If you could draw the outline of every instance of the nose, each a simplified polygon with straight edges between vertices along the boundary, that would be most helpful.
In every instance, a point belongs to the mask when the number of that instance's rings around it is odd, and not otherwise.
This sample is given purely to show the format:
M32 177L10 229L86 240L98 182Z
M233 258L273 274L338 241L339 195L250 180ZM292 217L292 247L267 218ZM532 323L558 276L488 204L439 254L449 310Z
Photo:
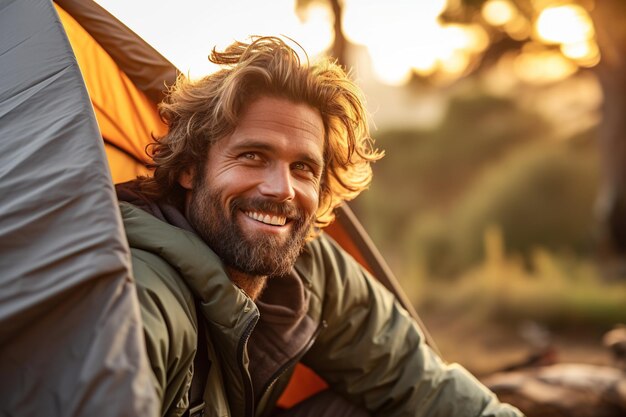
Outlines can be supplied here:
M289 201L295 199L295 192L292 181L291 170L289 166L280 164L269 168L264 172L262 180L258 187L260 193L264 196L277 201Z

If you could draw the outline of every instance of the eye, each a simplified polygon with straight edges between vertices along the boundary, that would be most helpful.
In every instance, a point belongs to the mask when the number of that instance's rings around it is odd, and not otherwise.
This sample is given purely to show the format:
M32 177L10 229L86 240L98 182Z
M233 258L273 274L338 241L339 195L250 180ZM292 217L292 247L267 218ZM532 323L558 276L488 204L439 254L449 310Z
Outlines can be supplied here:
M293 169L297 170L306 171L312 171L310 167L306 164L301 162L297 162L292 165Z
M291 165L291 169L298 175L302 177L310 178L311 179L315 179L319 177L319 169L316 168L316 166L309 164L305 162L296 162Z
M259 163L264 160L263 159L262 157L259 153L250 151L246 152L242 152L237 158L246 163Z

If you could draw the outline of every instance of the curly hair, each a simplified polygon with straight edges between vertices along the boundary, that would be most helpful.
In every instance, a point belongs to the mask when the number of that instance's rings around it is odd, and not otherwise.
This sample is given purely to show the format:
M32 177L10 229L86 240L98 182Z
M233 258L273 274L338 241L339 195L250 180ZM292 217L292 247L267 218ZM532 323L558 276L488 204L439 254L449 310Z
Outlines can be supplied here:
M152 160L153 177L144 179L142 189L156 199L179 201L184 191L177 182L182 172L192 167L198 172L202 172L211 145L234 131L247 103L261 96L271 96L309 105L319 111L325 128L324 171L321 184L320 197L315 226L321 229L334 219L334 209L343 202L354 198L369 185L372 175L370 163L381 158L383 153L373 148L373 142L369 135L368 120L361 91L339 65L327 59L322 60L314 65L303 64L296 52L281 39L274 37L254 37L250 43L235 42L221 52L213 48L209 60L224 67L219 71L196 81L191 81L181 76L170 90L168 96L159 106L160 115L169 128L168 133L149 145L147 150Z

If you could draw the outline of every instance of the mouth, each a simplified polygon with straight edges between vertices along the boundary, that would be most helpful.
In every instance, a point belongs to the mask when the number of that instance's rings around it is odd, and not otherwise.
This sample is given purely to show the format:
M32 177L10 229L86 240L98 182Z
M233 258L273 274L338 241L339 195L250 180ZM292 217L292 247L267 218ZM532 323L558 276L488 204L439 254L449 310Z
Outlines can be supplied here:
M244 211L243 213L248 217L254 220L268 225L275 226L284 226L287 222L287 217L273 214L253 211Z

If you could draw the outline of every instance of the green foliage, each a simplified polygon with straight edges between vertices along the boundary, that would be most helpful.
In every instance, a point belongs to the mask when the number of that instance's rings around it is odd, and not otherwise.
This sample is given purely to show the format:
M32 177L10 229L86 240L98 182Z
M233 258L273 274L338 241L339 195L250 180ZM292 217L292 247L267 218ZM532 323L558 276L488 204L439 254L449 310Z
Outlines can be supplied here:
M485 256L482 241L487 230L494 225L502 229L507 249L526 258L538 247L579 254L590 254L593 238L593 205L597 190L599 169L596 154L590 151L589 146L577 146L571 143L535 143L510 155L484 172L458 201L454 208L446 212L432 211L430 215L414 216L411 236L407 236L410 249L426 266L427 272L437 275L453 275L481 261Z
M502 228L508 249L527 256L536 246L584 254L591 247L593 218L592 209L597 187L599 171L593 131L565 140L554 140L551 128L538 116L520 109L511 101L485 96L474 96L454 100L441 127L432 131L381 132L377 143L386 150L387 156L375 166L374 182L370 191L357 201L356 210L387 257L402 259L403 266L391 265L398 271L424 270L426 274L453 275L481 261L484 255L481 242L486 229L493 224Z
M390 131L377 134L377 145L385 149L387 156L374 166L374 182L370 190L355 202L355 209L377 241L401 243L397 237L406 235L408 221L430 209L445 210L447 206L453 204L487 165L507 154L518 145L540 139L549 128L540 117L519 110L512 101L485 96L474 96L452 100L446 120L440 128L430 131Z
M588 252L592 241L593 205L597 190L599 168L594 154L587 151L586 147L581 149L560 143L537 144L514 154L491 169L470 188L453 213L450 231L456 258L452 263L453 269L457 270L477 262L484 257L480 243L485 231L492 224L498 225L503 231L507 247L514 252L528 255L537 247L559 250L571 250L579 254Z
M421 311L435 310L445 313L496 317L503 320L532 319L546 323L579 323L608 325L626 319L622 305L626 299L626 287L620 284L609 287L603 284L593 264L593 207L598 187L600 169L594 129L564 139L539 116L521 109L512 101L483 96L474 96L453 100L443 126L431 131L390 131L377 134L378 145L386 150L387 156L376 164L374 180L370 191L357 200L356 211L414 301L419 302Z
M545 250L535 250L530 256L530 262L522 262L516 257L506 255L499 230L494 227L485 239L487 256L481 264L467 271L454 282L446 281L432 281L422 296L422 309L435 310L440 313L461 310L466 318L476 321L495 321L509 324L529 320L544 323L554 329L559 327L590 326L609 328L615 323L626 321L626 310L622 307L626 301L626 285L622 283L607 284L601 280L595 265L588 259L556 254Z

